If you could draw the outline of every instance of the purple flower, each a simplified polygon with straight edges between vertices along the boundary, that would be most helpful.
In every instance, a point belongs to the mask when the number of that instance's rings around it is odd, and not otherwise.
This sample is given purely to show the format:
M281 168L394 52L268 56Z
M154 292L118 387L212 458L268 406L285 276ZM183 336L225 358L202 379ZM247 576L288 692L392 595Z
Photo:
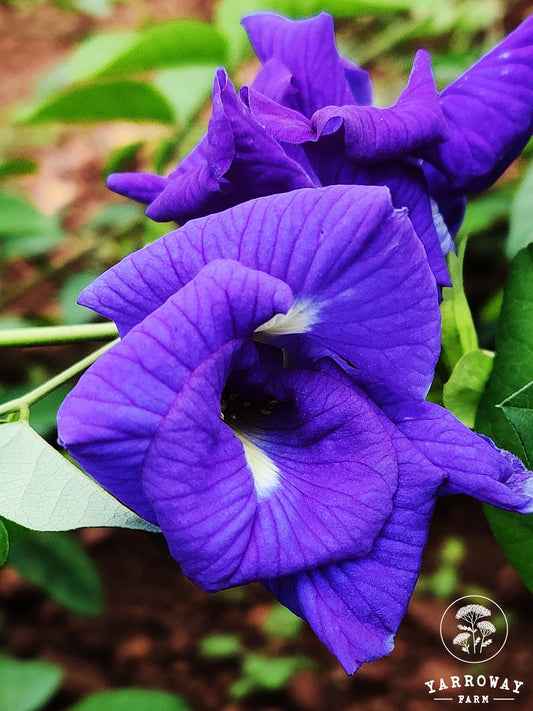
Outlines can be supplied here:
M368 74L338 55L335 45L333 21L325 12L310 20L292 21L270 12L246 17L243 22L263 66L252 85L237 93L223 68L217 71L213 91L213 109L206 137L168 177L139 173L111 174L108 185L117 192L148 204L147 215L157 221L174 220L183 225L188 219L216 212L256 197L303 188L339 184L388 185L395 208L407 207L414 227L427 252L428 260L439 284L449 284L443 255L452 248L452 237L460 227L467 193L484 189L494 182L522 149L533 132L533 17L527 20L492 51L439 94L435 87L428 54L422 49L417 53L409 82L393 107L383 109L370 106L372 91Z
M533 511L531 476L517 459L470 431L440 407L424 402L439 351L440 329L437 288L424 251L405 210L395 210L386 187L332 186L254 199L217 214L194 220L125 259L84 290L80 302L115 321L123 338L87 371L59 410L59 439L95 479L144 517L159 525L184 573L207 592L252 581L261 581L287 606L306 619L348 672L389 652L416 581L434 503L439 494L462 492L519 513Z

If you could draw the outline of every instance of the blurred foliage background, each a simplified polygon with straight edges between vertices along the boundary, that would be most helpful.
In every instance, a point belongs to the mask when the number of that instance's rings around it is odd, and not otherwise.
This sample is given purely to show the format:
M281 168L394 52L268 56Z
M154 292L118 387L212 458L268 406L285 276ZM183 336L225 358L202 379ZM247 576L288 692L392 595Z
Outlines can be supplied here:
M0 0L0 261L0 330L26 326L88 323L96 316L76 304L77 293L110 265L172 228L148 221L141 207L109 193L103 184L107 173L126 169L166 173L193 147L206 128L213 72L218 65L226 66L238 85L251 80L258 66L239 21L245 13L266 7L296 17L327 10L335 16L340 52L372 72L377 106L391 105L404 87L417 46L430 48L437 85L444 87L530 14L533 4L525 0L293 0L133 0ZM67 684L59 662L29 659L39 645L19 645L22 656L0 655L0 708L4 711L165 711L256 708L319 709L326 692L318 687L317 652L298 619L260 593L258 600L239 590L219 595L215 606L233 605L253 618L253 634L241 635L238 629L210 630L207 622L193 642L199 672L206 685L213 668L222 669L222 700L186 689L182 699L171 689L105 691L103 680L96 684ZM533 173L531 144L490 191L471 201L461 234L468 237L465 289L482 348L492 348L509 259L533 237ZM3 630L7 640L11 615L28 602L28 590L42 589L41 598L73 615L101 617L104 597L100 575L86 548L106 540L107 533L72 536L61 533L38 535L6 522L11 544L7 564L0 573L0 608L4 604ZM39 384L94 349L88 344L0 351L0 400L9 401ZM470 589L460 575L469 544L459 537L449 537L440 543L419 585L417 596L450 600ZM55 413L69 386L64 386L30 408L30 423L48 441L55 441ZM357 709L369 709L382 687L379 672L370 672L370 690ZM356 687L344 684L330 663L329 681L350 698ZM98 690L84 699L74 697L84 689ZM157 675L146 684L158 686Z

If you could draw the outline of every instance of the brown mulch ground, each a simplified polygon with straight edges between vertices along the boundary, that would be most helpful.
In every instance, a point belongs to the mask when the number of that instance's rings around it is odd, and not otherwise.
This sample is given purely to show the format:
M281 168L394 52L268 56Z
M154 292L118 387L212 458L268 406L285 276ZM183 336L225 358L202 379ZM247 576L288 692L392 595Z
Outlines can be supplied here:
M513 704L513 709L532 709L533 687L530 676L533 665L531 598L489 535L478 503L459 496L440 501L425 556L423 574L433 573L442 542L451 535L462 537L468 553L460 571L463 588L446 601L416 593L397 638L395 651L388 657L365 666L353 677L348 677L306 626L296 641L268 638L261 626L273 600L260 584L207 596L184 578L173 560L165 557L143 533L108 530L87 531L81 535L102 575L106 601L104 614L96 619L82 618L61 608L7 569L0 573L0 605L6 620L3 635L3 649L19 658L42 658L61 664L66 674L62 690L45 711L61 711L86 694L108 688L138 685L172 691L187 700L195 711L346 711L425 711L435 707L424 681L458 675L483 673L525 681ZM443 648L439 634L439 621L448 604L474 586L499 603L511 620L508 644L495 658L478 668L454 659ZM203 637L216 633L237 634L248 650L270 655L305 654L314 660L316 669L299 672L282 692L256 694L241 700L232 700L228 691L240 671L236 660L215 661L202 655L199 645Z

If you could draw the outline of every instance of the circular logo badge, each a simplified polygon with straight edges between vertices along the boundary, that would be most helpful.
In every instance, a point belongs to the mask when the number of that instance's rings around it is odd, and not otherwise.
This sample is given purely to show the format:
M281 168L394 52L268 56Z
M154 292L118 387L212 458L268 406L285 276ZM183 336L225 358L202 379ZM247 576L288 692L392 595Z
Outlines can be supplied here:
M501 607L489 598L477 595L468 595L460 598L452 603L445 611L441 619L440 628L441 639L445 648L452 656L461 661L469 663L483 663L495 657L501 650L506 642L508 634L508 625L506 617Z

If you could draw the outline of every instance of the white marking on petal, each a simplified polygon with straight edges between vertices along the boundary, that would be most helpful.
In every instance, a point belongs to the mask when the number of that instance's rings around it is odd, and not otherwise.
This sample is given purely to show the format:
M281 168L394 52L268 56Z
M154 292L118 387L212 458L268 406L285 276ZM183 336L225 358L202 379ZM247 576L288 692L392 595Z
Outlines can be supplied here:
M437 203L431 197L431 202L432 216L434 224L439 240L443 254L445 255L454 250L454 245L453 240L443 217L439 210Z
M310 331L312 326L316 323L319 310L315 304L309 299L304 300L295 301L286 314L277 314L257 328L254 333L255 340L262 341L274 336L304 333Z
M235 436L243 443L245 458L253 477L255 489L259 500L267 499L278 487L280 482L280 471L275 463L256 445L240 431L233 429Z

